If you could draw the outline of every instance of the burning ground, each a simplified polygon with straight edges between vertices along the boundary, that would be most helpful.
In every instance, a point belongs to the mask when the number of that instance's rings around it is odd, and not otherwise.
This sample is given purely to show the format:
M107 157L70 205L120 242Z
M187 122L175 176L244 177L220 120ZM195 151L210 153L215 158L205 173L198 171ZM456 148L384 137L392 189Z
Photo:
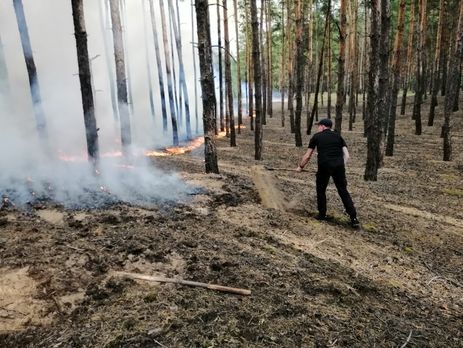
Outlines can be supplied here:
M396 156L388 159L377 183L362 181L365 146L361 123L344 135L353 155L348 171L350 189L358 207L362 229L350 230L332 184L328 191L329 211L334 217L333 221L320 223L315 220L314 163L309 164L309 172L299 174L289 171L269 171L262 167L254 167L252 133L246 128L238 138L239 148L229 148L226 139L219 139L220 175L204 175L200 149L177 156L153 157L150 161L167 173L177 172L183 185L194 189L175 200L151 199L149 205L120 200L100 207L66 207L51 200L36 200L24 210L4 203L0 212L0 315L0 347L186 347L190 346L213 347L301 347L430 346L461 347L463 343L461 327L463 320L463 214L461 210L463 197L462 134L461 123L454 125L454 152L458 157L451 163L441 162L439 127L426 128L423 136L417 137L405 126L410 120L399 119ZM279 118L273 118L265 128L265 160L260 164L276 168L293 168L305 149L294 149L292 137L279 127ZM119 278L117 271L124 271L204 282L252 290L251 296L240 296L194 287ZM282 203L268 208L269 202Z

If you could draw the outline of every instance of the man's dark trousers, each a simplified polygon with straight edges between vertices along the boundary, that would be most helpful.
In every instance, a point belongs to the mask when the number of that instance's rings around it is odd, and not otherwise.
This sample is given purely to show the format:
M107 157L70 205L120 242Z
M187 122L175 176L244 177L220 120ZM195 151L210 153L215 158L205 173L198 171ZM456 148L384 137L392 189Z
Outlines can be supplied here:
M332 177L335 185L343 203L345 209L351 218L356 217L356 211L351 197L347 189L347 181L345 173L345 166L343 165L334 167L319 165L316 177L316 181L317 201L319 213L321 216L325 216L327 211L326 202L326 190L330 177Z

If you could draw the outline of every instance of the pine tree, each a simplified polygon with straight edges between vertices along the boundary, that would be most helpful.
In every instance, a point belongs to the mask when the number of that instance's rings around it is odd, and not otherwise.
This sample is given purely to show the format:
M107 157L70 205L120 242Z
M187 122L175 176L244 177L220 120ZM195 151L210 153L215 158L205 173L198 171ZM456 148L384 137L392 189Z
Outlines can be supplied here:
M79 76L81 88L82 103L83 107L87 146L87 153L91 162L95 164L98 160L99 156L97 127L95 115L93 93L87 43L87 35L85 25L84 11L83 4L83 0L72 0L72 8L76 42L77 54L79 70Z
M46 119L42 104L39 82L37 75L37 71L32 51L28 30L23 7L22 0L13 0L13 3L17 21L24 57L28 74L30 90L31 94L34 113L36 121L36 126L40 139L43 140L47 138L47 126Z
M208 4L208 0L195 0L196 17L197 27L198 48L200 71L200 75L202 94L203 116L204 139L205 169L206 173L219 173L217 158L217 151L215 143L215 138L216 124L215 120L216 116L216 103L213 71L212 66L212 53L210 31L210 25Z

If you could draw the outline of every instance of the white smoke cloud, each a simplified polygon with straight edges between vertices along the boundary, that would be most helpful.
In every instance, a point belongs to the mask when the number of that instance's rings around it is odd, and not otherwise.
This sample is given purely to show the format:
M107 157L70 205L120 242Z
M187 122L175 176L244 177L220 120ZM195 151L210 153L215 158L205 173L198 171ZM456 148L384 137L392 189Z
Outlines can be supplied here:
M127 163L122 158L102 159L99 176L95 176L91 167L86 161L86 145L71 5L71 1L41 0L23 0L24 8L36 66L48 131L48 147L44 147L38 138L24 59L12 1L0 1L0 31L9 79L10 91L8 96L0 96L0 195L7 195L20 204L24 204L42 195L69 206L78 206L80 201L85 205L97 205L106 198L111 201L147 202L151 199L168 199L186 194L191 190L177 176L163 173L152 167L143 156L136 157L130 168L123 168ZM125 32L133 98L133 113L131 117L133 147L140 150L173 145L169 116L169 132L163 135L157 69L165 69L155 64L152 30L143 31L143 0L126 0L127 11ZM105 53L104 38L100 20L100 0L84 0L85 18L88 37L89 56L94 58L91 65L95 92L95 111L99 133L100 153L121 151L119 126L114 120L111 101L107 62L113 63L114 59L111 40L109 55ZM195 103L191 40L190 1L179 2L183 45L183 56L190 103L192 130L196 129L194 114ZM152 81L155 104L155 120L151 117L148 89L148 78ZM147 76L144 35L147 35L152 77ZM62 156L81 158L74 163L63 161ZM111 29L105 24L106 37L112 40ZM184 128L179 131L180 138L185 140L186 134ZM154 0L155 12L159 17L158 0ZM92 198L92 192L98 192L98 199ZM158 35L162 33L158 17ZM200 116L199 129L201 133L202 125Z

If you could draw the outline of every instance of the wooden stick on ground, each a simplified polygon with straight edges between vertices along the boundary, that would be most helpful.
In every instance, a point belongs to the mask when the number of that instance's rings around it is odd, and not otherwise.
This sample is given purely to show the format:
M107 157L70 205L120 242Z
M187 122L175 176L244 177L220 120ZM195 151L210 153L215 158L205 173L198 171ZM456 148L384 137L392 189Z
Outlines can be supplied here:
M114 275L118 276L127 277L133 279L143 280L152 282L171 283L196 287L200 287L218 291L231 293L235 294L248 296L251 295L251 291L247 289L234 288L225 286L218 285L186 280L181 279L169 278L157 276L150 276L141 274L125 272L115 272Z

